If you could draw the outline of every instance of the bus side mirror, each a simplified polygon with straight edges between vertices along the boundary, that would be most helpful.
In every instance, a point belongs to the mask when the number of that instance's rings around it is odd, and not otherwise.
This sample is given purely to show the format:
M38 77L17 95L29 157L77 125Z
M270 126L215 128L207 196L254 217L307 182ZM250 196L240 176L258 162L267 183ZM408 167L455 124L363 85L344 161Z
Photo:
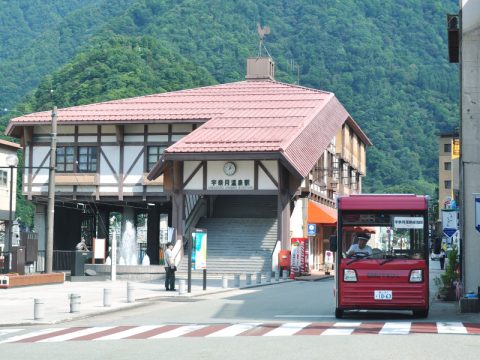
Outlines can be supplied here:
M330 247L330 251L335 252L337 251L337 235L330 235L329 238Z

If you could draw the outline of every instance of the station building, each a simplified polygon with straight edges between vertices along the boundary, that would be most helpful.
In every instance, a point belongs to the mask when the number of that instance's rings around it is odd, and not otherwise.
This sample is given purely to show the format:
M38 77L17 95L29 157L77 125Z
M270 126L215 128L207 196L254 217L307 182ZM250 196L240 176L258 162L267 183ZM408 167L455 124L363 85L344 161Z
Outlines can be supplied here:
M59 109L58 118L55 187L54 250L72 250L82 236L91 247L94 238L106 239L105 257L114 238L120 250L128 222L133 224L138 264L147 253L151 264L162 264L162 248L167 241L174 240L179 262L193 228L202 228L208 230L208 269L213 272L266 271L275 265L275 256L279 249L289 249L291 238L308 238L309 266L315 269L322 265L326 239L336 225L336 197L342 194L361 193L362 178L366 173L366 147L372 143L333 93L275 81L273 60L269 58L252 58L247 61L247 80L230 83ZM48 170L51 135L51 111L35 113L11 119L6 133L20 139L24 151L23 194L36 204L35 229L39 234L39 249L45 249L47 216ZM315 234L307 235L307 224L316 224Z

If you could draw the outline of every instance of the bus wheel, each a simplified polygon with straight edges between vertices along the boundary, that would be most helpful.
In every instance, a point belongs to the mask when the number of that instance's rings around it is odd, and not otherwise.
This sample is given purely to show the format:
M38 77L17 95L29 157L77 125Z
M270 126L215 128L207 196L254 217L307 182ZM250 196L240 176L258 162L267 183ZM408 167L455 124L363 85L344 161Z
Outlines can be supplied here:
M428 309L424 309L422 310L413 310L413 316L417 318L427 318L429 310Z
M335 317L338 318L342 318L344 313L343 309L336 308L335 311Z

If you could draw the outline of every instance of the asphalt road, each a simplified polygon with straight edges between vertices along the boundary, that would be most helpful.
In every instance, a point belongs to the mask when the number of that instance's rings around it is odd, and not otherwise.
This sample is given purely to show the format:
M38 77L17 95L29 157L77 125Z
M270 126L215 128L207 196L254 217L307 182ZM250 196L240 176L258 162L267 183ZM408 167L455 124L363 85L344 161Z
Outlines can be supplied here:
M37 327L16 329L20 340L23 335L27 337L21 342L0 344L1 359L20 359L39 358L76 360L81 359L256 359L316 359L320 358L365 359L477 359L480 352L480 335L460 335L455 326L450 334L437 334L379 335L379 331L385 323L401 326L420 321L407 312L386 313L374 312L359 312L339 321L334 318L333 279L316 282L297 281L188 299L159 300L138 308L57 325L53 330ZM457 314L454 305L433 301L431 317L423 321L424 326L436 329L438 323L452 324L470 322L480 324L479 314ZM253 323L269 324L246 336L210 337L202 333L205 329L213 331L231 331L233 326L245 326ZM156 339L123 338L115 339L116 334L106 335L112 328L135 334L151 329L157 332ZM323 336L313 335L293 336L296 326L303 327L310 322L314 332L324 324L335 336ZM178 337L179 332L193 324L198 327L198 336ZM44 343L30 341L33 331L54 331L59 336L39 335L38 340L43 339ZM100 329L105 332L106 337L95 340L89 338L91 333ZM432 278L439 273L437 262L431 262ZM13 335L0 328L0 341ZM82 338L71 338L77 331L87 334ZM262 336L266 331L281 336ZM176 332L176 336L171 338L164 336ZM377 328L374 332L369 332L368 328ZM161 329L173 329L166 332L161 333ZM160 330L156 326L163 326Z

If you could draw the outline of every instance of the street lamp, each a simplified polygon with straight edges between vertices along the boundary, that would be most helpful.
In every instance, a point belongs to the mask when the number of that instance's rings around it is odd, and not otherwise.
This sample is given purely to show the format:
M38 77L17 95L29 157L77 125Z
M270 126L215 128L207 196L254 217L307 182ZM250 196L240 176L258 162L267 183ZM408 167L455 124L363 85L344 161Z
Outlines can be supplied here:
M8 233L7 250L11 252L12 244L12 226L13 204L13 198L14 168L16 168L18 164L18 158L15 154L11 154L6 157L6 162L10 170L10 183L9 206L9 214Z

